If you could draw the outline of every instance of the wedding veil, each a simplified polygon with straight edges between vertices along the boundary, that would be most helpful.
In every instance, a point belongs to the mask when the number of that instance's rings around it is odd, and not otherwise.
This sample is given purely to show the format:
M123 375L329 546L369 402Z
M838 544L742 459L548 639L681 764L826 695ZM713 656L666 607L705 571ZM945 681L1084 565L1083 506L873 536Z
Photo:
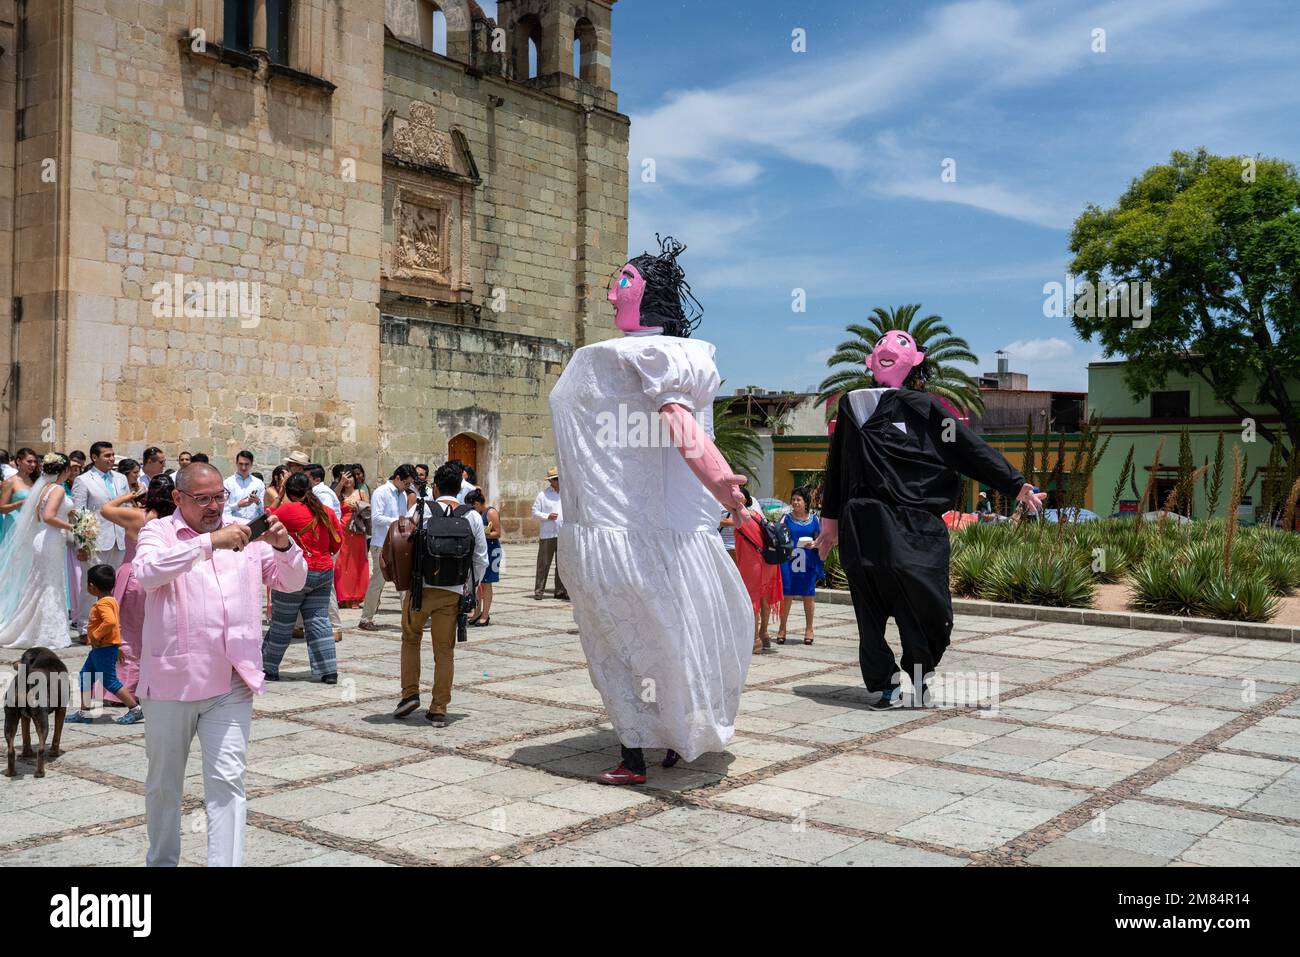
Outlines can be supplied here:
M0 546L0 623L12 618L29 580L35 560L34 539L41 526L39 515L39 504L43 490L58 477L41 474L18 513L16 520L9 530Z

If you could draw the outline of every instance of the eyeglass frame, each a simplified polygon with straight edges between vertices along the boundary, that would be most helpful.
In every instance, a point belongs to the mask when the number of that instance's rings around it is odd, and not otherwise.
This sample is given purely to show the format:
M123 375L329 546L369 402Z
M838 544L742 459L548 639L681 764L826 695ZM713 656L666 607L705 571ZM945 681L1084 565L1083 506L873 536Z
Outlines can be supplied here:
M193 499L200 508L207 508L214 504L218 504L218 501L215 495L208 495L198 496L181 489L174 489L182 494ZM223 505L231 499L231 490L223 488L220 496L219 503ZM207 498L211 500L205 504L199 498Z

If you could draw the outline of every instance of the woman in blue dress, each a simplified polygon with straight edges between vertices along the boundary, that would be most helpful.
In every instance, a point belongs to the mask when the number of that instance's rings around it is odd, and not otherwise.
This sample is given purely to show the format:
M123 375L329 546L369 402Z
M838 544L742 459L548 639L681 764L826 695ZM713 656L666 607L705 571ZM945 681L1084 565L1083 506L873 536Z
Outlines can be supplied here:
M502 557L501 528L497 507L487 505L484 494L480 488L475 488L466 494L465 503L475 508L482 518L488 551L488 565L483 579L478 588L476 608L473 616L469 618L468 623L475 626L490 626L490 613L493 597L493 585L498 582Z
M26 447L18 450L14 458L13 466L18 471L0 485L0 543L2 543L10 528L14 525L18 512L27 498L39 475L38 461L35 451Z
M820 520L808 510L812 492L806 487L798 487L791 494L791 512L782 519L790 531L795 547L791 560L782 564L781 569L784 599L782 603L780 625L777 641L780 645L785 643L788 618L795 598L799 597L803 602L806 624L803 644L811 645L813 641L813 625L816 584L822 573L822 563L817 550L811 544L820 532Z

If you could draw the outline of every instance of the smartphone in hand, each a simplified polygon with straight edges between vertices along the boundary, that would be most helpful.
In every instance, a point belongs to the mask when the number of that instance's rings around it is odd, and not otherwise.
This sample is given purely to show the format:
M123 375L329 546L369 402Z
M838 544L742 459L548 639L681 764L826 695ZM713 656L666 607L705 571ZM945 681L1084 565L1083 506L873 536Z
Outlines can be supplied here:
M269 529L269 513L266 513L249 523L250 537L249 542L254 541L261 537Z

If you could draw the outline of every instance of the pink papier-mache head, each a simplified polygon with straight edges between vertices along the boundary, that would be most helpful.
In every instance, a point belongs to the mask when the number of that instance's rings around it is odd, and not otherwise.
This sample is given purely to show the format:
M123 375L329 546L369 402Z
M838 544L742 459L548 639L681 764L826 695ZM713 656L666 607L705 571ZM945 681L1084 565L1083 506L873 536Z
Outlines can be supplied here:
M658 237L661 251L657 254L647 252L630 260L614 276L606 299L615 306L615 326L624 333L660 332L669 336L689 337L701 318L702 310L691 292L678 258L687 247L670 237Z
M889 330L880 337L866 360L866 367L872 374L878 387L901 388L908 380L914 368L921 365L926 355L918 351L914 338L908 333L897 330Z

